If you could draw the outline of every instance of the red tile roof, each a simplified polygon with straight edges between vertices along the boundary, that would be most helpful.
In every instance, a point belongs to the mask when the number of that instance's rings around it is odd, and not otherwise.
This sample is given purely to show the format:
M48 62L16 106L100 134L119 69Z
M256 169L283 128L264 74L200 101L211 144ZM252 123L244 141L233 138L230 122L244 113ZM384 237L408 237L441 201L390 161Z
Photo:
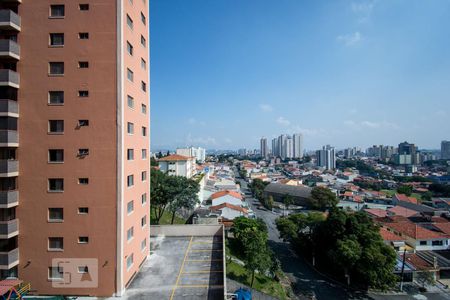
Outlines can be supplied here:
M432 264L420 257L415 253L408 253L407 255L406 253L406 258L405 262L413 266L416 270L420 271L427 270L433 270L435 269ZM400 255L401 258L403 258L403 255Z
M418 212L404 207L398 206L394 206L396 207L389 208L388 211L398 216L410 217L415 215L419 213Z
M386 217L387 215L387 211L383 209L376 208L373 208L369 209L365 209L365 211L371 215L378 217Z
M413 197L409 197L403 194L397 194L399 193L395 194L395 198L399 201L410 202L408 203L418 204L417 199Z
M158 161L186 161L192 159L192 157L189 157L176 154L175 154L160 158Z
M214 199L228 195L233 196L231 197L237 198L241 200L243 199L242 195L240 193L233 191L227 190L223 190L225 191L220 191L215 193L211 195L211 199Z
M405 239L401 237L400 236L393 233L394 232L389 231L385 228L381 227L380 230L380 234L383 240L386 241L404 241Z
M248 212L248 210L239 206L234 205L227 203L222 203L222 204L210 207L210 210L214 211L215 210L220 210L226 207L234 210L239 211L245 214L249 213Z
M445 238L445 235L427 229L411 222L398 222L396 223L384 223L383 225L396 231L402 234L417 240L424 240Z
M434 227L436 228L443 233L446 234L450 235L450 223L448 222L446 223L434 223L433 226Z

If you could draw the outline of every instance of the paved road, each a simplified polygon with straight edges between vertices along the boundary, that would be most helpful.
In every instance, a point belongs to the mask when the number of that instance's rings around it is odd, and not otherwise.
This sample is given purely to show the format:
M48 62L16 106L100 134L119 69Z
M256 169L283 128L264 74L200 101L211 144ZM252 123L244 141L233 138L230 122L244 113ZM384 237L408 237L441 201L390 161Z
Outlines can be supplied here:
M269 245L276 254L281 263L282 270L289 278L293 284L294 292L299 299L315 299L319 300L338 299L372 299L376 300L387 299L397 300L409 299L426 300L428 299L433 300L450 299L447 294L435 294L431 293L406 295L380 295L349 291L341 286L327 280L310 267L303 259L296 256L290 249L288 244L280 240L278 231L275 224L275 220L280 216L270 211L258 209L259 203L257 199L249 197L246 200L250 207L255 213L257 217L263 219L266 223L268 227L269 239ZM240 183L242 192L248 192L247 183L236 175L237 179Z

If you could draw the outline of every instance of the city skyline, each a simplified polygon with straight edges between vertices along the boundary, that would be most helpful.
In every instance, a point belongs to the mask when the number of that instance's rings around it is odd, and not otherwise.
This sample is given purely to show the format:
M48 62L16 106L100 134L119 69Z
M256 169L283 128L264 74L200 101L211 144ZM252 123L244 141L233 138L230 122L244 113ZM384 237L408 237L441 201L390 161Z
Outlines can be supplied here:
M280 132L305 134L305 149L318 149L325 144L333 144L337 149L353 145L367 148L373 144L395 145L400 141L408 140L424 148L438 149L442 140L450 139L440 133L449 131L450 95L450 59L447 54L450 49L450 41L444 38L450 29L449 2L439 1L423 3L404 1L345 1L321 3L307 3L292 1L248 1L239 4L239 11L227 1L197 1L152 1L152 93L154 97L152 139L153 149L196 145L210 149L258 148L259 137L264 136L270 139Z

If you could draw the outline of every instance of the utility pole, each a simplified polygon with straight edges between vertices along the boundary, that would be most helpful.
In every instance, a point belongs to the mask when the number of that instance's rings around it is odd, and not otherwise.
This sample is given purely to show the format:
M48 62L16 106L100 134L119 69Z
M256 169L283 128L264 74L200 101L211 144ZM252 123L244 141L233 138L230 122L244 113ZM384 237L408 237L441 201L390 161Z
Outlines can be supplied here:
M400 291L403 291L403 282L404 270L406 255L406 250L405 248L403 254L402 267L401 272L401 276Z

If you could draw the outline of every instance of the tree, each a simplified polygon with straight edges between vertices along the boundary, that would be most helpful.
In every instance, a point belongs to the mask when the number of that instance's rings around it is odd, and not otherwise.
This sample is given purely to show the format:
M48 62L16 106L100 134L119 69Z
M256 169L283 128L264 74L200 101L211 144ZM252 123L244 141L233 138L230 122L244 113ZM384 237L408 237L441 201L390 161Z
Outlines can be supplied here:
M286 210L288 210L290 205L292 205L294 202L294 200L292 196L288 194L286 194L283 198L283 202L285 206Z
M232 230L237 241L244 254L243 260L245 264L245 268L252 274L251 284L249 285L253 286L255 274L256 271L263 273L267 272L272 266L272 256L267 244L268 234L267 226L263 220L259 219L250 219L243 217L234 218L234 224Z
M329 189L325 187L314 187L311 192L310 205L314 208L321 210L324 210L328 208L335 207L339 201L334 193Z
M151 207L154 211L155 221L157 225L159 222L166 209L167 205L170 203L170 199L168 195L168 188L166 178L167 180L167 175L160 171L152 168L151 171L151 176L150 192L152 203Z
M362 251L360 244L356 241L352 239L346 238L346 239L337 241L336 248L331 250L331 256L334 257L336 262L344 269L345 275L347 279L347 285L350 285L350 277L349 270L353 268L353 267L360 258Z
M151 157L150 162L151 160L151 166L155 167L159 165L157 161L154 157Z
M431 192L429 191L427 191L423 193L422 196L422 200L429 201L433 200L432 199L432 195L433 196Z
M169 205L169 209L172 213L171 224L173 224L175 217L177 211L182 208L189 209L193 209L198 202L198 193L200 189L199 185L196 181L180 176L168 176L167 181L169 188L169 196L172 199Z
M434 285L435 283L435 277L432 271L422 271L422 272L418 272L418 281L422 283L422 286L425 290L426 285Z
M266 203L266 205L268 209L272 209L273 207L274 201L273 196L269 195L267 198Z
M411 186L406 185L402 185L397 188L397 192L400 194L405 194L407 196L411 196L411 195L413 191L413 187Z

